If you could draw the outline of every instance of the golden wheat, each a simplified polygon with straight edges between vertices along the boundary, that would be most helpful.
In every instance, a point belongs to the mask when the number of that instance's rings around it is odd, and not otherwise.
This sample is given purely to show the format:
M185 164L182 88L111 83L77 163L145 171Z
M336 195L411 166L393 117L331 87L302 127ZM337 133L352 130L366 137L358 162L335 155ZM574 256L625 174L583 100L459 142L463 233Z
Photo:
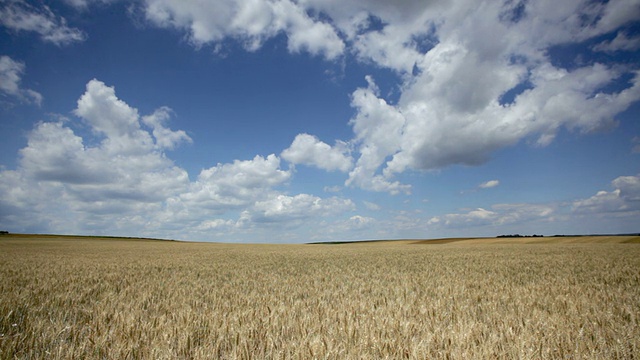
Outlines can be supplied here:
M5 236L0 238L0 359L64 359L87 358L114 359L245 359L249 358L270 359L372 359L555 358L614 359L640 358L640 246L633 244L577 244L473 243L457 242L427 246L403 242L333 245L236 245L105 239L24 238Z

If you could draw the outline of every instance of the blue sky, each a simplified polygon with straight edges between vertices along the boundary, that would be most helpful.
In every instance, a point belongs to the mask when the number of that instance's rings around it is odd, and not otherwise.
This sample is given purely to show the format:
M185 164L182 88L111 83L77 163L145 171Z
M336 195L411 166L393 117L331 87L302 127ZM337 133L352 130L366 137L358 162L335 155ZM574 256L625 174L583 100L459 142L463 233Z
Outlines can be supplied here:
M640 231L640 2L631 0L609 1L448 1L228 0L206 1L170 0L74 0L44 1L0 0L0 228L15 232L140 236L205 241L282 242L534 234L623 233Z

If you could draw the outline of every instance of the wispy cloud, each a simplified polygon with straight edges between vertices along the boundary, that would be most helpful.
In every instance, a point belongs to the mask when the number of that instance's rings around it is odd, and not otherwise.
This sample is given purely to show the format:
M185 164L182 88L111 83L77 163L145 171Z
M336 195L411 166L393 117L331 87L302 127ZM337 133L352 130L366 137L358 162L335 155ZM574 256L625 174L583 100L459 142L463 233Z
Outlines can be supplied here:
M490 226L499 226L531 221L547 219L555 212L554 206L541 204L496 204L491 206L490 210L482 208L468 209L459 213L452 213L430 218L427 225L435 227L460 228Z
M0 91L7 95L11 96L23 102L32 103L40 106L42 102L43 98L41 94L31 89L26 89L21 86L21 79L25 69L25 64L14 60L8 56L0 56Z
M593 50L597 51L601 51L611 53L618 51L632 51L640 49L640 36L630 36L624 32L619 32L616 37L612 40L603 42L594 46Z
M364 204L366 208L373 211L377 211L381 209L381 206L375 203L367 201L363 201Z
M49 42L59 46L66 45L76 42L80 42L85 40L87 36L84 32L79 29L68 26L65 18L55 15L51 9L46 5L42 5L38 7L34 6L23 0L8 0L0 4L0 24L9 29L16 32L33 32L38 34L43 41Z

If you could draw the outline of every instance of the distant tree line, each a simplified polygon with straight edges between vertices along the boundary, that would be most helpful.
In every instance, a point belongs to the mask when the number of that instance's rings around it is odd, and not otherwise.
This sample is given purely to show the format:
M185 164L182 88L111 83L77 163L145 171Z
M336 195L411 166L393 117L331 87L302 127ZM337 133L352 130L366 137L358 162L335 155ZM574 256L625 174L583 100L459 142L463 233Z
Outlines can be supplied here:
M9 232L4 230L0 230L0 235L4 235L9 234Z
M537 234L531 235L527 235L513 234L509 234L507 235L500 235L496 237L499 238L518 238L537 237L544 237L544 235L535 235Z

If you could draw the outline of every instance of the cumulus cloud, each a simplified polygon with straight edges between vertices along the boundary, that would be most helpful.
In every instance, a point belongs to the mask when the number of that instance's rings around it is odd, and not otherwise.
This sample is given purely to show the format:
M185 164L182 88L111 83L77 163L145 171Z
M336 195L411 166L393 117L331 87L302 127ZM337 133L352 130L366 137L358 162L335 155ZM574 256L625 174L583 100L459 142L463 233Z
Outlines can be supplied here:
M324 54L327 59L335 59L343 53L345 46L333 27L329 24L309 17L305 9L290 1L284 0L273 2L273 9L276 21L284 23L285 28L288 38L288 47L291 52L298 52L305 50L314 55Z
M150 137L148 133L144 133L140 128L139 115L137 109L131 107L123 101L117 98L114 87L107 86L99 80L93 79L86 86L86 91L80 98L77 103L77 107L74 113L88 122L94 132L105 136L108 138L116 138L128 136L135 138L136 134L143 138L143 143L149 143Z
M352 106L356 108L359 114L350 121L355 133L354 142L358 148L360 155L346 182L347 185L354 185L368 190L379 191L387 191L394 194L401 192L410 193L411 186L387 179L388 177L377 173L378 169L388 156L398 151L401 146L402 130L405 123L405 118L401 112L393 106L388 104L384 99L378 98L378 89L372 78L366 77L369 85L366 89L362 88L355 91L352 97Z
M36 7L22 0L9 0L0 5L0 24L13 31L20 32L24 31L37 33L43 41L47 41L59 46L84 41L87 37L81 30L67 26L66 18L56 16L48 6L44 5Z
M228 37L239 39L249 51L258 49L264 41L284 32L288 39L288 47L291 52L307 51L314 55L322 55L328 59L334 59L343 53L345 46L335 30L330 24L309 16L305 8L288 0L271 1L261 0L220 1L212 3L198 1L146 0L144 10L147 19L157 26L168 28L176 28L187 32L190 41L197 46L219 42Z
M23 174L32 180L56 183L64 187L67 193L78 199L89 200L104 200L132 199L151 202L160 200L184 187L188 179L185 171L176 167L163 154L155 144L153 136L141 127L138 112L116 97L114 89L97 80L92 80L87 85L86 91L80 98L75 114L88 123L101 140L97 146L88 146L84 144L84 139L74 133L71 128L60 122L42 122L37 124L33 131L29 134L27 147L20 150L20 166Z
M163 126L170 118L171 109L167 107L162 107L156 110L153 114L141 117L136 109L131 107L123 101L117 98L114 87L107 86L102 82L95 79L87 84L86 91L77 102L77 109L73 112L88 123L95 134L105 137L103 143L103 148L112 155L125 154L146 153L154 149L172 149L182 142L190 142L191 138L182 130L173 131ZM149 126L152 130L151 135L147 130L142 128L141 123Z
M350 171L345 185L376 191L410 194L411 187L393 178L404 171L440 169L454 164L479 165L489 160L495 151L526 140L537 146L548 146L561 128L587 133L616 126L615 117L640 98L640 76L614 63L576 63L566 68L555 63L549 54L556 45L578 43L617 33L613 41L595 46L595 50L635 49L638 41L620 29L639 18L640 5L627 1L596 3L585 0L520 2L459 0L447 2L410 0L399 2L368 0L345 1L329 0L276 1L254 0L223 1L212 4L194 1L146 0L144 9L147 19L158 26L183 30L197 47L234 37L251 50L259 48L266 40L280 34L287 35L289 52L305 51L332 59L347 53L360 61L397 72L401 80L399 101L391 103L381 95L372 77L367 77L368 87L353 90L351 104L357 114L349 121L355 135L349 142L354 165L348 170L346 155L306 134L300 134L282 155L285 160L319 167L328 170ZM631 80L627 87L611 92L601 90L622 77L630 75ZM320 149L327 149L327 159L317 155Z
M335 146L333 147L321 141L317 137L307 134L298 134L295 138L290 147L284 150L281 154L282 158L294 164L301 164L313 166L329 171L336 171L347 172L353 167L352 160L349 154L349 150L346 143L341 142L337 142Z
M545 146L552 142L560 128L586 133L616 126L615 116L640 99L640 76L632 71L630 85L616 92L606 92L601 90L626 74L619 66L596 63L566 68L554 65L547 51L557 44L583 41L612 31L632 20L625 12L637 13L637 6L606 3L594 5L580 1L563 2L562 6L546 1L521 3L509 2L476 2L458 1L446 4L425 4L403 24L396 23L393 16L378 15L383 29L353 35L354 46L364 48L357 53L377 64L397 71L403 78L402 92L397 104L390 104L371 86L353 91L352 104L357 113L351 121L355 135L356 164L346 183L375 191L401 192L402 184L393 181L393 175L406 171L438 169L455 164L478 165L488 161L496 150L530 139L538 146ZM410 59L394 65L366 42L367 37L375 36L377 45L386 42L401 44L411 55L404 56L397 50L398 59ZM402 31L393 28L405 27Z
M17 170L0 170L0 224L15 231L71 232L84 234L103 233L126 235L231 240L263 233L264 227L293 226L309 219L328 218L356 209L352 201L338 197L322 198L308 194L288 195L279 190L292 178L292 171L280 169L281 159L274 154L219 164L202 170L195 180L191 181L186 171L174 164L165 151L192 140L181 130L172 130L167 127L172 110L162 106L149 115L140 115L138 110L117 97L115 89L95 79L88 82L73 112L92 132L83 138L74 131L74 119L37 123L29 134L27 146L21 149Z
M340 1L332 0L306 0L300 2L303 6L328 15L336 26L345 37L352 50L361 61L370 62L399 71L406 73L411 73L415 63L420 56L420 49L427 45L431 46L433 28L429 22L430 14L442 12L442 3L431 1L415 1L389 2L373 0Z
M517 96L513 104L499 104L499 96L518 83L519 69L502 83L502 87L495 87L501 82L499 77L483 74L473 75L467 83L447 83L455 74L446 75L446 71L423 73L413 85L404 92L397 110L405 116L406 125L401 129L401 148L393 154L393 159L387 164L389 172L401 172L408 168L415 169L433 169L455 164L477 165L487 161L493 151L513 144L529 136L538 136L537 144L544 146L550 143L560 127L588 132L606 128L614 124L613 119L614 115L626 110L630 104L640 98L640 81L635 73L632 86L618 93L609 94L596 91L618 77L615 70L599 64L578 69L571 72L546 64L530 71L531 75L528 80L534 87ZM465 68L482 69L481 64L464 64ZM464 55L456 52L446 55L455 57ZM457 66L449 62L444 67Z
M281 194L264 201L258 201L249 212L253 221L262 222L268 222L299 219L313 217L311 216L321 217L344 212L354 210L355 206L351 200L334 197L325 199L315 196L307 194L301 194L293 196L289 196Z
M280 159L272 154L265 158L259 155L255 156L253 160L236 160L232 163L220 164L210 168L202 170L196 181L191 184L189 191L180 195L180 200L188 207L203 208L220 212L233 208L245 207L257 201L263 200L269 196L272 188L282 184L291 178L291 171L280 170Z
M24 63L14 60L7 56L0 56L0 90L6 95L17 98L21 101L29 103L33 103L40 106L43 98L42 95L35 91L21 87L21 79L25 69Z
M142 119L143 123L152 128L153 132L152 133L156 141L156 145L161 148L172 150L178 145L183 142L191 143L192 139L182 130L174 131L164 126L171 117L172 110L166 106L158 109L152 114L147 116L143 116Z
M75 113L88 124L96 135L95 144L91 146L70 127L71 122L39 122L29 134L27 146L20 150L18 169L1 171L1 179L0 222L21 230L90 233L106 229L114 233L129 232L133 229L145 229L152 217L161 210L166 199L188 190L189 181L187 172L174 165L155 144L153 136L141 127L138 112L117 98L113 89L96 80L87 83L87 89L80 99Z

